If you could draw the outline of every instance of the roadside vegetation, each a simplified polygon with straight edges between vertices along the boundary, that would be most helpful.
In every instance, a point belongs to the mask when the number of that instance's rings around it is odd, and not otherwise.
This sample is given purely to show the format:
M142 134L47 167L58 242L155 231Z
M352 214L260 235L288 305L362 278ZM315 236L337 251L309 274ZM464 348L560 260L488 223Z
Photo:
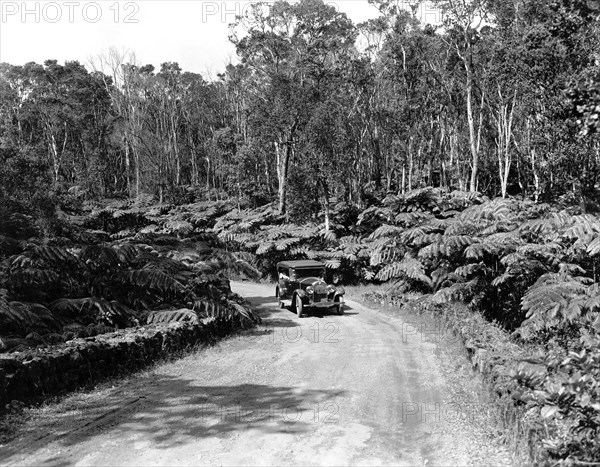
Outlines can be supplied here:
M0 352L17 352L159 321L192 321L217 314L252 323L243 301L229 291L228 278L269 279L281 259L321 259L341 283L382 286L369 299L404 306L422 306L454 323L497 392L531 428L532 458L541 463L582 464L600 462L600 291L598 287L600 244L600 140L598 136L600 7L597 1L481 0L433 2L442 14L439 27L424 24L398 0L371 0L381 17L358 25L320 0L306 0L253 6L231 29L238 60L211 82L168 61L157 70L113 49L85 67L77 62L15 65L0 63Z

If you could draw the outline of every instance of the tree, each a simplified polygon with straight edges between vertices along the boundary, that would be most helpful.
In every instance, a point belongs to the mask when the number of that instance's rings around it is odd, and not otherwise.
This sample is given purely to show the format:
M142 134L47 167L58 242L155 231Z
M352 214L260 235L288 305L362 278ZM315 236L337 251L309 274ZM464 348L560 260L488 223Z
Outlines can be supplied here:
M310 117L311 109L323 98L322 91L328 79L337 73L340 61L352 49L355 35L352 23L346 16L320 0L305 0L293 5L283 2L278 2L268 9L262 4L253 5L245 17L239 20L237 27L245 32L245 37L232 36L238 55L251 72L252 87L258 91L255 95L254 106L256 114L263 117L254 119L255 128L260 127L272 146L277 170L279 212L283 214L286 210L286 197L291 167L300 137Z

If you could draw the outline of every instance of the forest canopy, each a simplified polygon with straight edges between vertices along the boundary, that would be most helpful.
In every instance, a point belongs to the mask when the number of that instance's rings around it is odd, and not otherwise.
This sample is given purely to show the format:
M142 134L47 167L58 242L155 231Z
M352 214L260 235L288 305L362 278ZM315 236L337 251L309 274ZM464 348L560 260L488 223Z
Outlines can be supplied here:
M592 209L600 170L598 130L600 65L598 20L600 2L577 0L471 0L463 2L437 0L433 3L443 11L443 25L423 25L399 0L368 0L380 9L380 17L358 24L321 0L304 0L292 3L279 1L268 6L256 4L233 24L230 39L236 46L237 60L213 81L181 69L176 62L164 62L159 69L138 63L133 56L112 50L85 66L76 61L0 65L0 193L3 209L51 213L68 190L87 199L134 198L145 192L162 201L236 199L239 206L254 207L273 202L294 221L329 213L329 203L347 201L362 208L390 193L402 194L425 185L505 197L513 194L537 200L551 200L564 195Z

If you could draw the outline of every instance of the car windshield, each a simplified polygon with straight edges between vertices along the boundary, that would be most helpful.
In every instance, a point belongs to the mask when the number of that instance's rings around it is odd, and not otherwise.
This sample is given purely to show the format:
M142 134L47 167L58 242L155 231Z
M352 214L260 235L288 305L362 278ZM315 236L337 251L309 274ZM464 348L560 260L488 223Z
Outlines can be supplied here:
M315 277L320 277L320 278L324 277L324 269L322 268L312 268L308 269L296 269L296 275L298 278Z

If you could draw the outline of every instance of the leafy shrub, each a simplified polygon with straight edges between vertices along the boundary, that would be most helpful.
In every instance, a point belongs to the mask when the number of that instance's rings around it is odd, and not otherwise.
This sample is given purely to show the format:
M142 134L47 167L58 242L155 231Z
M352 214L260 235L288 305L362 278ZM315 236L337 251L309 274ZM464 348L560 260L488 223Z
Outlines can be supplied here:
M519 399L537 410L543 420L540 424L540 432L545 433L542 442L549 458L553 464L578 465L594 465L600 462L600 445L598 441L600 434L600 339L596 336L586 335L581 341L581 351L571 351L565 356L562 352L550 354L539 360L543 370L531 371L513 371L512 376L520 385Z
M159 233L145 236L154 246L126 240L70 248L6 240L7 247L20 250L0 263L3 274L0 280L0 327L3 336L14 344L2 346L5 350L66 340L107 332L102 326L112 329L130 327L146 321L149 310L159 308L163 311L192 308L197 301L208 300L219 301L227 299L231 292L228 281L222 272L228 266L256 277L257 273L250 262L252 258L209 246L220 243L214 234L197 235L198 244ZM236 305L230 304L225 307L233 319L246 322L247 318ZM176 259L186 256L187 263ZM42 339L26 338L34 334Z

